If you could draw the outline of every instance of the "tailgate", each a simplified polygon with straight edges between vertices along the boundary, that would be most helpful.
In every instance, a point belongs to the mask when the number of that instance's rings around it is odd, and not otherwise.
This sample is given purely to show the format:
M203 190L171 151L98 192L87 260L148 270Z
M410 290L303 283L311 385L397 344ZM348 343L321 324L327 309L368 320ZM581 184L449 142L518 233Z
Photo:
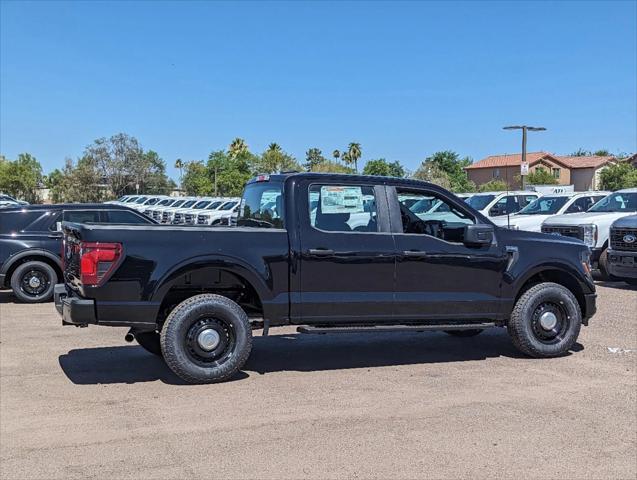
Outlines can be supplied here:
M64 233L63 246L63 275L64 281L68 286L74 290L78 290L81 285L80 280L80 260L81 256L80 241L80 228L75 224L64 222L62 228Z

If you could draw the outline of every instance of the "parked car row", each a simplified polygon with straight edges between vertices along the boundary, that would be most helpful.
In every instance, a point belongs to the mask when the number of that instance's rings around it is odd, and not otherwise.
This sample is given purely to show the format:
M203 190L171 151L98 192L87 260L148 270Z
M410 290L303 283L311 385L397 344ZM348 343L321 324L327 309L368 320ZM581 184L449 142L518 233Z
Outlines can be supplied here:
M237 215L240 203L240 198L234 197L178 197L143 195L128 195L108 203L126 206L134 209L160 223L182 225L208 225L212 226L223 225L230 225L233 219Z
M584 242L592 251L591 262L594 269L598 269L603 278L609 280L625 280L629 283L634 283L626 271L632 271L633 254L614 254L615 272L611 271L610 249L614 248L612 242L611 227L614 221L637 213L637 189L632 188L614 192L600 191L553 193L544 194L532 191L488 192L459 195L471 206L487 217L498 226L514 230L522 230L576 238ZM453 212L445 211L445 205L437 202L433 198L416 202L408 199L406 205L412 212L425 221L453 222L455 217ZM632 252L637 250L637 229L623 223L616 226L616 230L621 233L622 240L616 240L623 250Z
M14 207L24 205L28 205L28 202L23 201L15 199L15 198L9 195L4 194L0 194L0 209Z

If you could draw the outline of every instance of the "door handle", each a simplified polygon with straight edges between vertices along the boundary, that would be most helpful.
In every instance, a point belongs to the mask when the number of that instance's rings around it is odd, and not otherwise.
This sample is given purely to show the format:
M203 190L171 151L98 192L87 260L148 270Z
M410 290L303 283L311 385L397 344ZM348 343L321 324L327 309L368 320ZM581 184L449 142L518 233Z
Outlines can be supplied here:
M422 258L427 256L427 252L418 250L407 250L402 253L406 257L417 257Z
M308 252L310 255L323 256L327 256L334 255L334 250L330 249L318 248L314 249L309 249Z

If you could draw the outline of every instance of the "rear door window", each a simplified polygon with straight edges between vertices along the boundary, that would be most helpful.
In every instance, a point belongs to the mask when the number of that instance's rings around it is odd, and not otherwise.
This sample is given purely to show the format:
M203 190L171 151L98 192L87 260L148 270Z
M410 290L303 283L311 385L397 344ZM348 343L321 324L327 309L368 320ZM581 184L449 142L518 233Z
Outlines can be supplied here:
M373 187L369 186L327 185L311 185L309 190L310 218L312 227L326 232L378 232L377 213L377 205Z

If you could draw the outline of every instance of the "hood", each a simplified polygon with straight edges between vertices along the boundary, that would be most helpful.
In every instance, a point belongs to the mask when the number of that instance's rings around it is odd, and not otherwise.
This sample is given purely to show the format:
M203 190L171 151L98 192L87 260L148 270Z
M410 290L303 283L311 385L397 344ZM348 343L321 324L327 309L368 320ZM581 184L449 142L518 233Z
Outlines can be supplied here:
M588 248L581 240L571 237L550 235L534 231L516 230L512 230L504 228L503 240L508 241L512 241L514 246L516 241L531 241L535 247L542 248L541 244L545 244L546 248L550 248L557 243L568 245L573 245L579 247L584 250Z
M545 220L551 216L549 215L532 214L534 215L511 215L509 223L505 215L504 218L498 217L491 220L498 226L508 227L508 224L517 226L521 230L527 230L540 232L542 223Z
M633 214L633 212L583 212L579 213L552 216L545 220L544 225L575 225L594 224L600 222L611 222L617 219Z

